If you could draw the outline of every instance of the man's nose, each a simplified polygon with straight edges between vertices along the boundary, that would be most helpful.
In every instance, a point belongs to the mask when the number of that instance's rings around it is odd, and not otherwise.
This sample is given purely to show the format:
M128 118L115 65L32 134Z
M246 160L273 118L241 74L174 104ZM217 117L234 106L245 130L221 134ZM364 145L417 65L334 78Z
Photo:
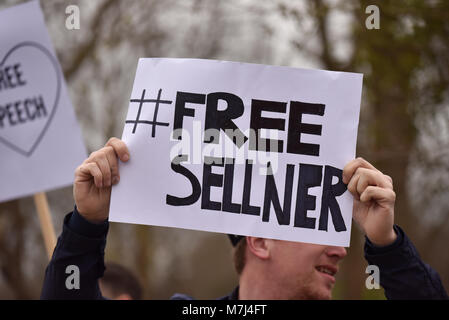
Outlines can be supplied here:
M338 257L339 259L343 259L347 254L345 247L333 246L330 246L326 247L326 254L333 257Z

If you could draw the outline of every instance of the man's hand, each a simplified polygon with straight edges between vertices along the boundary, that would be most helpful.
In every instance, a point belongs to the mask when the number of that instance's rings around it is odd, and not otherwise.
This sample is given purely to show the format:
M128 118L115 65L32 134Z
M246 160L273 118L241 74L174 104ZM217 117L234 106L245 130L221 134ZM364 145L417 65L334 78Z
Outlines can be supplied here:
M343 182L348 185L348 189L354 197L353 218L372 243L378 246L385 246L394 242L397 236L393 228L394 220L394 215L395 193L393 190L393 182L391 178L378 170L368 162L360 157L349 162L343 169Z
M104 221L108 218L110 201L111 190L112 186L118 183L120 179L118 168L118 161L117 157L124 162L129 161L129 152L125 143L119 139L115 138L111 138L103 148L92 153L76 170L74 184L74 198L78 211L84 218L93 223L99 223Z

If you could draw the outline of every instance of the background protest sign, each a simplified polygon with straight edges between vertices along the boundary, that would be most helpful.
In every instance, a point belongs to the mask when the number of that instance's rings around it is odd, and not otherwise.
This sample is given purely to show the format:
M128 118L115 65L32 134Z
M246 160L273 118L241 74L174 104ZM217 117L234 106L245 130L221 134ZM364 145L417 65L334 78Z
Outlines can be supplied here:
M63 76L49 37L38 1L35 1L6 9L0 12L0 163L0 202L72 184L74 169L86 158L86 152L67 91Z
M341 180L341 171L345 164L354 158L359 115L362 84L362 74L288 68L220 61L189 59L140 59L138 65L122 139L127 143L132 160L120 166L121 180L112 190L110 221L165 226L333 245L349 246L352 212L352 197Z
M63 76L46 28L43 15L38 0L0 11L0 202L33 194L44 238L47 254L51 256L56 240L45 191L72 184L74 169L86 158L86 151L67 91Z

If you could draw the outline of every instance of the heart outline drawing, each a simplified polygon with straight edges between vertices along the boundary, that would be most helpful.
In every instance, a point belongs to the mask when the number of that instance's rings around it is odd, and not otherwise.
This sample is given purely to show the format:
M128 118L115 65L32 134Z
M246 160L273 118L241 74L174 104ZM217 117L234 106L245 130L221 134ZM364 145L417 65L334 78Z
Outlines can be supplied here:
M47 56L54 68L56 75L57 82L56 94L52 110L43 128L38 136L36 140L28 151L21 148L4 138L0 136L0 141L8 147L17 152L29 158L41 141L51 123L59 103L61 87L61 75L59 71L58 64L57 60L55 58L47 48L38 43L30 41L26 41L15 45L15 46L8 51L0 63L0 67L4 64L8 57L16 50L23 47L32 47L39 50Z

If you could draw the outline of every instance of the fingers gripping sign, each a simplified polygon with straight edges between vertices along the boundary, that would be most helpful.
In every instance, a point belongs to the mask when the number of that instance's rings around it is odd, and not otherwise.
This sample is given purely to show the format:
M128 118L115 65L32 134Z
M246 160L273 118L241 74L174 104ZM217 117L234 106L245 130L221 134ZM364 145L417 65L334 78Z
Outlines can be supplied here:
M382 188L392 189L392 185L384 176L381 172L376 170L358 167L356 171L351 179L350 183L348 184L348 188L350 192L357 196L359 200L361 196L366 190L368 186L378 186Z
M393 181L389 176L385 175L368 162L362 158L357 158L348 163L344 168L343 173L343 182L348 184L348 189L354 197L354 205L353 218L366 235L375 245L384 246L392 243L397 238L393 228L394 222L394 205L396 196L393 187Z
M110 138L106 144L106 146L111 146L115 152L116 156L118 156L121 161L125 162L129 160L129 151L125 143L121 140L117 138L113 137L111 138Z
M86 159L86 164L94 164L100 170L96 170L97 176L94 176L94 180L97 188L110 187L111 175L111 168L107 159L106 155L107 151L103 148L91 154L87 160ZM98 171L101 173L98 175Z
M124 142L116 138L111 138L104 147L92 153L77 169L75 173L74 194L75 201L79 212L88 220L92 222L102 222L108 218L111 189L113 185L118 183L120 179L118 164L118 159L124 162L129 161L129 152Z

